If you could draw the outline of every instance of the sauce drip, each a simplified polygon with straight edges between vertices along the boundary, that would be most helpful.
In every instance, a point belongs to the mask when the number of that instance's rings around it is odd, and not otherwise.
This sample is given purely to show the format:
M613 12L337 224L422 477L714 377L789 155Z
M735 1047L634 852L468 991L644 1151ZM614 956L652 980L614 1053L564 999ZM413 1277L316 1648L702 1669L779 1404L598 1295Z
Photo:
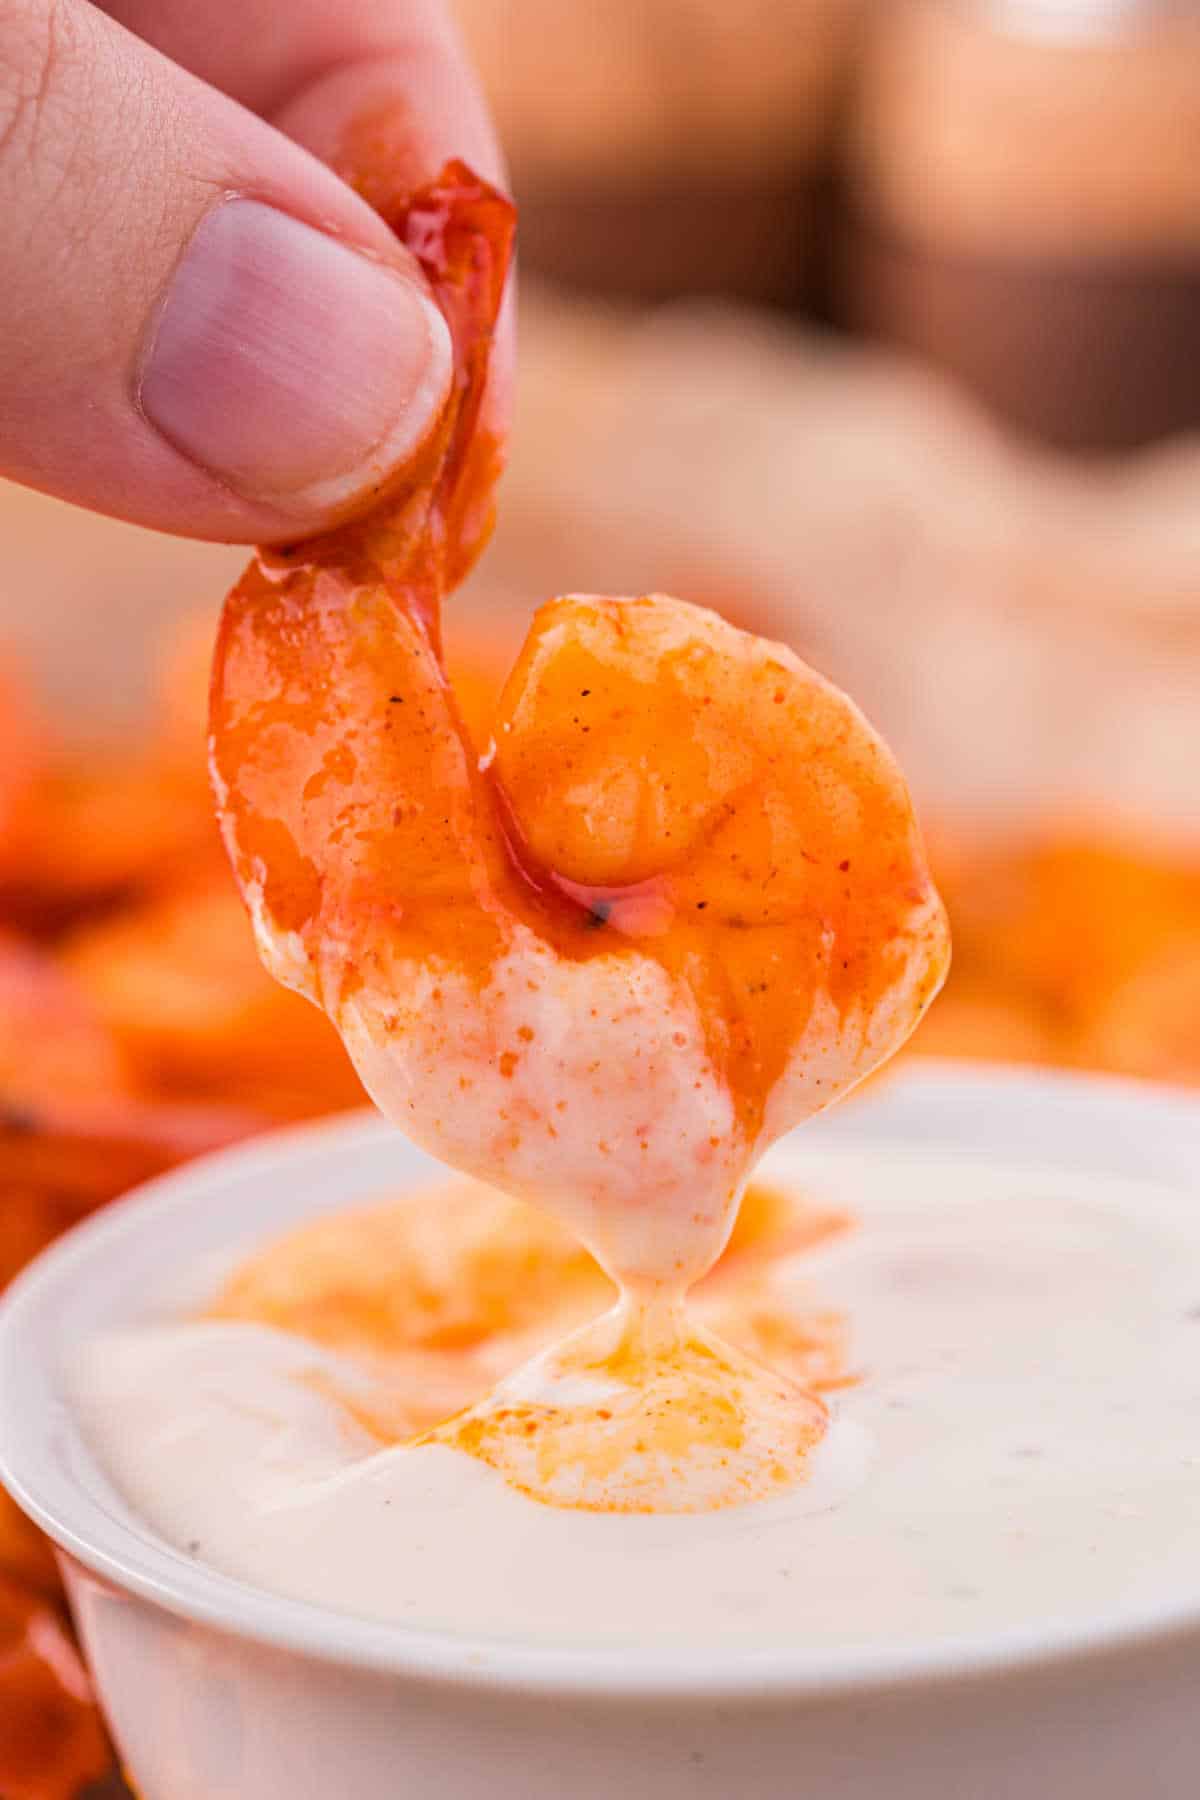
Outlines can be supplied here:
M512 207L458 164L414 198L391 192L377 169L359 182L419 260L450 325L455 365L440 420L413 464L365 515L301 546L260 551L225 605L212 687L212 766L223 830L268 968L327 1009L380 1108L450 1164L545 1206L582 1238L622 1290L618 1312L542 1359L518 1401L504 1391L444 1432L540 1497L589 1506L647 1504L653 1469L661 1500L686 1487L706 1505L745 1496L778 1461L794 1476L821 1427L821 1403L707 1339L687 1322L681 1297L722 1252L749 1169L769 1141L859 1080L906 1037L946 973L947 933L903 780L887 749L848 700L790 653L675 599L566 596L542 608L499 700L489 751L477 758L441 662L440 603L471 565L486 536L501 448L486 426L487 359L512 245Z
M206 1315L211 1321L265 1324L353 1360L370 1378L366 1391L340 1390L314 1374L310 1383L332 1398L380 1445L442 1445L472 1454L500 1470L509 1484L535 1497L600 1510L649 1510L706 1506L765 1496L802 1474L804 1457L823 1432L827 1416L818 1394L853 1382L845 1317L818 1304L798 1305L795 1285L776 1290L775 1273L848 1231L852 1220L787 1190L750 1184L731 1243L686 1308L668 1301L612 1307L612 1283L585 1250L547 1215L476 1183L462 1182L319 1219L260 1249L230 1277ZM665 1487L654 1458L667 1455L690 1469L690 1481ZM575 1403L561 1404L566 1373L575 1381ZM579 1381L590 1383L592 1399L580 1399Z
M626 1292L615 1309L492 1391L484 1400L420 1440L466 1452L492 1465L515 1489L543 1502L600 1512L693 1512L764 1499L803 1478L806 1459L828 1427L828 1411L819 1396L734 1349L696 1324L681 1300L640 1300Z

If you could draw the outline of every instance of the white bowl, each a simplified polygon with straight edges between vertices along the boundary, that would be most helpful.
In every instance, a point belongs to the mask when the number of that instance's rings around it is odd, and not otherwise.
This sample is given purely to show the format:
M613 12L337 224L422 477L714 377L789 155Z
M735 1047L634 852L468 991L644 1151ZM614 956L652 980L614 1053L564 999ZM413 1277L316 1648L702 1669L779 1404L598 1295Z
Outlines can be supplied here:
M581 1800L784 1800L1014 1800L1127 1800L1136 1793L1183 1800L1200 1785L1200 1584L1151 1613L1113 1615L1086 1629L1027 1630L921 1648L815 1656L800 1643L786 1652L552 1650L386 1626L271 1596L181 1556L129 1511L90 1453L59 1387L65 1358L99 1331L145 1314L148 1296L196 1297L257 1239L356 1198L399 1190L437 1168L377 1118L360 1116L288 1132L193 1164L99 1215L53 1247L20 1278L0 1309L0 1479L56 1544L71 1600L115 1737L145 1800ZM1185 1096L1119 1082L927 1065L907 1068L864 1100L808 1127L799 1142L910 1146L1156 1179L1195 1194L1200 1163L1200 1104Z

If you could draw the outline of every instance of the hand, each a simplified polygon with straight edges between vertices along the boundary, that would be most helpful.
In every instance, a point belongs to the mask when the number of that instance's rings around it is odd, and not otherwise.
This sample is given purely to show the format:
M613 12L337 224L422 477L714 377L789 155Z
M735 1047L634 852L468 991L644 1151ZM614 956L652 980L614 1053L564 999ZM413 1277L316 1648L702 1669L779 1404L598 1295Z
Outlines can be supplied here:
M448 369L447 333L413 262L372 210L327 167L353 124L370 119L417 182L455 154L501 183L504 176L485 105L437 0L110 0L1 0L0 31L0 473L91 508L178 534L249 542L294 537L319 528L409 455L435 411ZM508 332L498 382L506 390Z

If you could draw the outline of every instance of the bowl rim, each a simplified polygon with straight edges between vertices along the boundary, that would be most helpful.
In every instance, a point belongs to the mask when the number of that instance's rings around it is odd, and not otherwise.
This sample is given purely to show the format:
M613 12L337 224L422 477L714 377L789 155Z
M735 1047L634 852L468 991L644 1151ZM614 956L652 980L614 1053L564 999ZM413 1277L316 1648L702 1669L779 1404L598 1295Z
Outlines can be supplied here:
M1086 1624L1010 1628L987 1634L966 1634L897 1652L894 1644L817 1653L789 1647L758 1652L532 1645L377 1622L273 1594L186 1558L147 1527L141 1533L108 1512L73 1476L63 1443L84 1455L82 1434L65 1401L49 1416L27 1403L37 1370L26 1350L37 1320L91 1262L105 1263L136 1235L146 1217L192 1205L228 1173L272 1179L319 1148L352 1154L400 1135L377 1114L364 1110L279 1130L201 1158L145 1184L82 1222L40 1254L13 1282L0 1304L0 1481L21 1508L71 1560L112 1586L185 1620L249 1642L335 1664L421 1682L532 1696L625 1700L759 1700L812 1698L981 1679L1071 1664L1194 1637L1200 1656L1200 1581L1192 1595L1127 1609ZM1111 1076L1091 1076L979 1063L965 1066L930 1058L904 1064L884 1092L916 1093L924 1103L982 1102L1001 1094L1011 1104L1120 1115L1143 1130L1182 1132L1200 1169L1200 1098L1183 1090Z

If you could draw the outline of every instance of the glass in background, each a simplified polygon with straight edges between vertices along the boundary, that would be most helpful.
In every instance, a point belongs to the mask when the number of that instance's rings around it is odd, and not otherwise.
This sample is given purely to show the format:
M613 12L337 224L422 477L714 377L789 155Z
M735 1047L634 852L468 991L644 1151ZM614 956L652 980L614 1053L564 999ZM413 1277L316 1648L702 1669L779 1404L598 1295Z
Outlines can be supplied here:
M1181 0L889 0L874 11L848 154L850 205L840 290L847 321L921 355L958 376L1001 416L1045 441L1073 448L1111 449L1142 444L1200 425L1200 5Z
M823 309L826 297L833 152L866 8L861 0L684 0L481 0L454 0L455 9L483 75L509 159L521 214L521 253L524 270L593 294L655 301L693 295L733 296L805 310Z

